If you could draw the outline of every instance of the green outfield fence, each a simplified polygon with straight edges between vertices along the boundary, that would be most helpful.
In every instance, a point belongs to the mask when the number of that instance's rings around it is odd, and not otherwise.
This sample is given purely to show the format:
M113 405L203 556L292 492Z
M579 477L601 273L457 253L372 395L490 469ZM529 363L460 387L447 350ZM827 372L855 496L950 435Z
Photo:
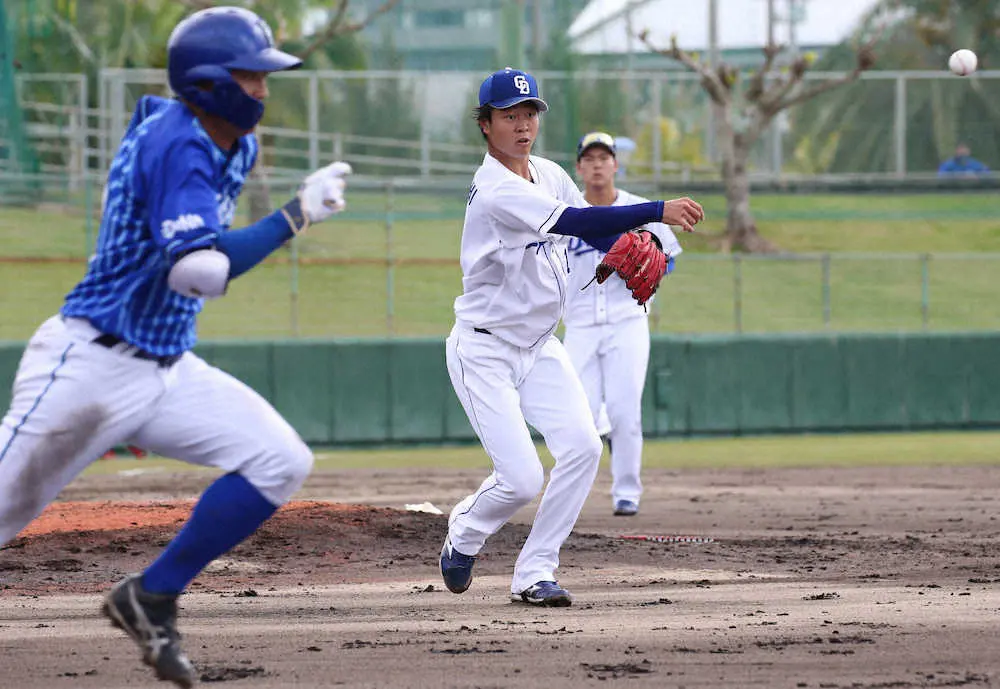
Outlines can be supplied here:
M653 338L643 404L643 426L647 438L806 432L942 430L1000 427L1000 356L1000 333L964 333L960 334L759 336L657 336ZM203 358L242 379L272 403L311 445L336 447L417 443L436 444L472 441L475 437L448 379L443 339L402 340L203 343L196 350ZM0 347L0 376L12 381L22 347L11 345Z

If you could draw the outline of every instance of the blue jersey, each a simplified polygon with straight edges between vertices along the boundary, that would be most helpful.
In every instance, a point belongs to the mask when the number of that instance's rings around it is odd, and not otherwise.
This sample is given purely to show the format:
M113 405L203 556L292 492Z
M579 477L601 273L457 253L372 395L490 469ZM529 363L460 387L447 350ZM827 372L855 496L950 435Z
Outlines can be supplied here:
M96 328L156 355L175 355L192 348L196 340L195 320L204 300L184 296L170 289L166 279L176 257L181 253L213 245L221 232L229 229L243 185L257 158L257 142L252 134L240 138L231 152L222 151L210 138L191 111L181 102L147 95L140 100L108 174L102 218L95 253L90 257L86 276L67 296L61 314L88 319Z

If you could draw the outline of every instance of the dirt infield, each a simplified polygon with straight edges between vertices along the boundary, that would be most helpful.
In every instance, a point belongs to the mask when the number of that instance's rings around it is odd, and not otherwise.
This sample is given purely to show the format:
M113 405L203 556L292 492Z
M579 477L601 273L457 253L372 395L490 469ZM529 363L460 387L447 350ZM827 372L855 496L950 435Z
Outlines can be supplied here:
M612 517L606 476L601 477L563 554L560 580L577 598L571 609L540 610L509 602L509 574L533 510L526 509L487 544L472 590L458 597L443 590L436 567L446 517L402 510L403 504L430 501L445 511L479 483L480 471L352 471L319 473L262 531L202 575L182 601L181 631L204 682L236 687L566 687L596 686L647 687L1000 687L1000 465L960 468L813 469L646 472L647 492L637 518ZM123 574L143 568L177 529L211 473L154 473L81 477L47 512L0 554L0 687L15 689L160 686L138 662L136 648L95 615L100 593ZM712 543L657 543L622 539L622 534L691 535L715 538Z

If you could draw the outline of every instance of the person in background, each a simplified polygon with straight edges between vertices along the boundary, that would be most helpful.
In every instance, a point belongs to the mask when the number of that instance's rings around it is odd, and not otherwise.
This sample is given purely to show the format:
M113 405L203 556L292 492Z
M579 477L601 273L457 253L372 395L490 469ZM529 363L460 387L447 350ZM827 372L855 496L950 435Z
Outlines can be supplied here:
M990 170L988 166L971 156L970 148L965 143L960 143L956 148L955 155L941 163L938 170L938 177L975 177L988 174Z
M641 406L650 350L650 337L647 307L637 304L624 281L617 280L589 286L590 277L606 255L605 251L582 239L571 236L568 251L570 269L566 294L564 347L582 383L599 432L608 442L611 458L613 515L632 516L638 513L642 486L640 475L643 444ZM608 132L590 132L580 139L577 149L577 171L584 184L584 200L593 207L626 207L648 202L643 198L616 187L618 143ZM667 271L672 273L676 258L683 250L669 226L651 221L643 227L656 236L668 257Z

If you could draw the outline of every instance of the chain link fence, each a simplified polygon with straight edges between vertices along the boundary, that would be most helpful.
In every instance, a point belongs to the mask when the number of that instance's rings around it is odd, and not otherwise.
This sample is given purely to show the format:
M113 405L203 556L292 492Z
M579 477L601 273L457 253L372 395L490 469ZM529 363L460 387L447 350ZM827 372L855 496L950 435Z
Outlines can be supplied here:
M420 183L406 179L368 180L352 180L347 211L279 250L267 263L232 283L227 298L208 303L199 323L202 338L440 337L447 333L453 321L452 302L462 289L458 255L466 195L465 185ZM1000 329L1000 301L995 298L999 253L808 253L765 255L702 253L691 250L679 257L677 270L665 280L649 314L654 332L681 333L951 330ZM49 200L28 208L0 209L0 239L5 247L0 262L0 281L10 287L0 292L0 339L24 340L47 314L57 311L66 292L81 278L97 231L101 179L90 175L74 189L48 178ZM880 220L911 234L921 228L934 233L948 221L910 217ZM291 183L272 182L269 189L276 206L293 192ZM245 196L234 225L248 222ZM958 228L966 220L957 216L951 224ZM805 229L817 219L802 220ZM1000 223L998 212L988 222Z
M467 185L483 156L482 140L470 113L482 74L467 72L299 72L274 74L267 114L259 132L263 153L261 170L244 194L238 226L249 220L246 199L252 195L274 207L285 201L305 172L336 158L354 164L348 212L294 242L259 269L235 282L227 298L208 305L200 324L203 337L396 337L444 335L452 322L452 302L461 289L458 252ZM1000 307L993 293L999 255L991 253L815 253L769 256L733 256L687 251L650 311L657 332L722 332L886 330L1000 328ZM0 170L1 279L19 288L3 290L0 339L25 339L80 277L97 231L103 177L138 98L147 93L167 95L161 70L104 70L95 82L79 74L21 74L16 82L26 128L40 165L35 175ZM989 105L1000 98L1000 72L982 72L968 81L937 73L874 73L779 119L755 151L754 176L781 181L801 177L904 180L935 176L935 157L927 155L965 140L990 165L1000 164L994 116L979 108L957 121L934 115L978 91ZM708 107L698 82L689 73L541 73L536 76L552 109L546 116L537 151L570 167L579 132L598 127L635 140L635 150L622 156L625 187L642 193L661 188L682 189L685 181L717 179L706 122ZM981 202L969 213L953 205L935 215L925 210L911 216L867 214L861 222L896 224L902 249L914 222L930 233L959 231L965 222L993 223L1000 215ZM830 198L792 221L841 233L855 220L840 198ZM969 248L991 251L989 243ZM714 217L723 215L720 199Z
M260 129L263 170L271 176L297 176L335 157L351 160L360 174L374 177L467 178L482 157L481 138L471 113L483 74L470 72L296 71L272 75L268 109ZM941 160L951 156L958 142L970 145L973 155L995 168L1000 167L1000 141L995 123L1000 112L1000 71L984 71L964 80L942 72L866 72L858 82L832 91L780 115L755 146L751 172L757 178L781 180L817 176L905 178L933 177ZM580 134L598 128L633 141L634 149L621 154L624 179L669 184L718 179L709 103L695 75L685 72L538 72L541 94L550 104L535 151L570 167ZM139 97L148 93L169 95L162 69L105 69L92 83L80 74L20 74L16 80L29 135L42 160L42 170L67 174L71 178L106 169ZM807 82L838 77L841 73L807 73Z

